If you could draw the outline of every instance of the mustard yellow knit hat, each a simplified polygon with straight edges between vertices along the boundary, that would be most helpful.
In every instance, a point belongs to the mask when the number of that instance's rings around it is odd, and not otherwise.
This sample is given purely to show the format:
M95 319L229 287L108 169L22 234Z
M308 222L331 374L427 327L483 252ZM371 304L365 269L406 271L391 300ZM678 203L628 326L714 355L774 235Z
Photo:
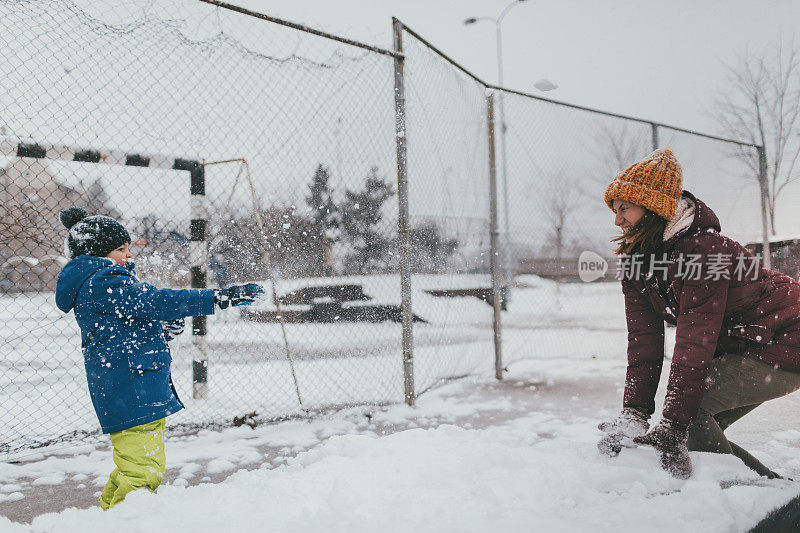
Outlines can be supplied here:
M605 201L612 210L612 201L616 199L628 201L654 212L665 219L669 220L673 217L677 203L682 191L682 169L672 151L668 148L655 150L644 159L633 164L616 176L607 188L605 194Z

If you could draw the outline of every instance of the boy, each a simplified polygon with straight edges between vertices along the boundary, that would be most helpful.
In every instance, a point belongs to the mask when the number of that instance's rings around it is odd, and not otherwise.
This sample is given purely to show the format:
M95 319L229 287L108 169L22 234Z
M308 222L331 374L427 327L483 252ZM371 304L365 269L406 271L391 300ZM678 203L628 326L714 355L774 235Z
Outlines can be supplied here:
M88 216L84 208L72 207L60 212L61 223L69 230L65 243L65 254L70 261L62 270L57 281L56 304L66 314L72 309L81 331L83 353L90 396L103 432L110 434L116 467L100 496L100 507L107 509L122 501L128 492L146 487L154 491L162 481L165 470L164 434L165 417L184 408L172 383L170 371L171 356L165 339L179 332L183 317L213 314L215 303L220 309L252 303L263 290L258 284L234 286L224 289L181 290L161 289L139 281L135 275L129 247L131 239L126 229L112 217Z

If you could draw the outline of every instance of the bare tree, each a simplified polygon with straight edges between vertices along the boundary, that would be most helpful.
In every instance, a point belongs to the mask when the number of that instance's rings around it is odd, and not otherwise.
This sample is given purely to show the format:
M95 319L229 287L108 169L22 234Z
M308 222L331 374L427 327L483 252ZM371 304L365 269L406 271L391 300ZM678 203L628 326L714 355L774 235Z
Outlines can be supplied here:
M44 220L33 206L8 202L0 205L0 263L14 255L30 255L27 251L40 247L49 248L60 244L57 234L53 221L49 219ZM60 249L54 248L55 252Z
M580 189L573 179L568 178L564 173L557 173L550 181L550 194L546 207L546 212L552 233L549 240L556 248L556 258L559 262L562 260L565 241L565 230L569 227L570 219L579 206L580 200Z
M728 66L729 90L716 98L713 109L713 114L723 132L729 136L763 146L767 172L764 181L758 181L762 191L767 197L768 210L771 234L776 234L775 221L776 202L783 189L797 178L796 164L800 155L800 52L795 45L787 46L780 41L773 51L759 53L748 51L742 53L736 63ZM759 180L759 155L755 149L745 146L735 146L733 154L747 165L754 179Z
M614 176L632 164L640 159L650 151L650 136L643 131L644 126L637 124L632 124L628 121L616 122L612 125L605 122L601 124L596 137L597 141L598 157L600 163L599 170L604 173L603 179L605 184L609 183Z
M602 203L597 203L598 195L602 195L608 185L618 173L643 157L651 151L651 133L646 126L628 121L618 121L610 122L605 120L600 121L592 139L592 145L588 147L587 152L593 156L584 174L589 178L586 188L582 192L589 201L599 210L606 209Z

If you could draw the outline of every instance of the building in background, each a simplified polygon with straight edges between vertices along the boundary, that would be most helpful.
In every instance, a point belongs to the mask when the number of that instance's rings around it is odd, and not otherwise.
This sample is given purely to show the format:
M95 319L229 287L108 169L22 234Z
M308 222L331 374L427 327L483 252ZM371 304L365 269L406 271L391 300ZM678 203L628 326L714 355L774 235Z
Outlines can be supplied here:
M770 240L770 252L771 268L789 276L796 280L800 280L800 236L773 236ZM753 254L761 254L763 249L763 244L759 242L747 244L745 247Z
M70 186L59 180L56 171L42 159L30 158L13 158L0 165L0 292L6 293L53 290L58 273L66 261L63 255L63 243L67 232L58 219L59 211L73 205L82 205L92 214L104 214L117 217L118 213L110 204L100 179L87 184L83 182L76 186Z

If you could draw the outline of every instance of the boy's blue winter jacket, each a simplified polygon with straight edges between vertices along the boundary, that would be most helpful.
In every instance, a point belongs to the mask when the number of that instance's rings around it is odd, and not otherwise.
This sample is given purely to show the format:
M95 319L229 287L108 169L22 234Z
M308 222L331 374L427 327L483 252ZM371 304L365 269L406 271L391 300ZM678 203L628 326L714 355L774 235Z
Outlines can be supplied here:
M137 279L132 268L117 265L106 259L83 255L70 261L62 270L57 281L56 304L64 313L73 310L81 331L83 352L89 390L93 404L104 433L116 432L163 418L184 408L172 384L170 372L171 355L163 335L160 321L214 313L213 290L184 290L158 289Z

